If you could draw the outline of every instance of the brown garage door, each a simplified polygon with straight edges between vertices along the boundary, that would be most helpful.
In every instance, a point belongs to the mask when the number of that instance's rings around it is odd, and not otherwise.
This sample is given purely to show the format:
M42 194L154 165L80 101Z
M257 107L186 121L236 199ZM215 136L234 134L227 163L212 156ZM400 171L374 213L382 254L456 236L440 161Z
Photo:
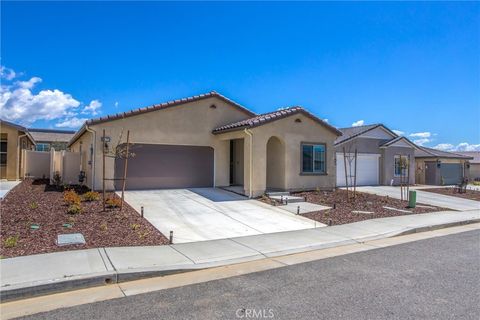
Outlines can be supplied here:
M136 157L129 159L126 188L127 190L144 189L177 188L200 187L213 187L214 163L214 151L212 147L192 146L168 145L136 144L130 148ZM124 160L116 160L115 165L115 174L117 178L122 177L124 168ZM116 186L117 190L121 188L121 181L116 181Z

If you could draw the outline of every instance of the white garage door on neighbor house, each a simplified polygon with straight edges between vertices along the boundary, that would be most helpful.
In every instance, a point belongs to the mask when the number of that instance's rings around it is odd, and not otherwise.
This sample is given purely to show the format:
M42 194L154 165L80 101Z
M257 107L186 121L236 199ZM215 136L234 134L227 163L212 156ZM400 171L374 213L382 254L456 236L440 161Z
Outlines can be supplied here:
M357 154L357 167L356 182L358 186L364 186L379 185L379 162L380 154ZM343 153L336 153L337 169L337 186L342 187L346 185L345 180L346 178L345 173L345 169L344 158ZM351 157L347 156L347 176L353 176L355 171L355 165L353 153ZM349 186L353 184L353 177L349 177ZM349 157L351 161L350 163Z

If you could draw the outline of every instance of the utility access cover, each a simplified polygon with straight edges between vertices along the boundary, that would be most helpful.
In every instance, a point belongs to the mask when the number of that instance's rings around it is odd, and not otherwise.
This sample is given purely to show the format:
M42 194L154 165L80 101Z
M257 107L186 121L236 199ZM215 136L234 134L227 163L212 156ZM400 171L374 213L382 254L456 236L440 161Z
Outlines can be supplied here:
M57 245L60 246L78 244L86 244L84 236L80 233L74 233L72 234L59 234L57 238Z

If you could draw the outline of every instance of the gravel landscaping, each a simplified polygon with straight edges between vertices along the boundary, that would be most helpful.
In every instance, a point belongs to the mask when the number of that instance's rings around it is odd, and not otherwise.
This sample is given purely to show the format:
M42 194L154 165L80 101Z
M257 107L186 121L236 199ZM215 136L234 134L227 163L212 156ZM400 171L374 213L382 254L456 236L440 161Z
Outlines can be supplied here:
M119 208L109 208L104 213L101 199L92 201L84 201L80 202L81 212L74 214L68 214L69 206L65 203L63 190L50 185L45 181L35 181L27 180L16 186L0 203L1 209L0 256L9 257L68 250L118 246L159 245L168 244L168 239L125 202L122 212ZM56 241L58 234L82 233L86 241L85 245L77 245L57 246ZM73 189L81 196L87 192L87 188L78 186ZM107 198L118 198L115 193L107 194Z
M446 195L453 196L461 198L473 200L480 201L480 191L470 190L467 189L465 193L459 193L456 188L431 188L427 189L421 189L421 191L423 191L441 194Z
M340 189L331 192L316 191L296 193L293 195L306 197L307 202L333 207L332 209L307 213L302 215L308 218L327 224L331 221L331 225L336 225L350 223L370 219L403 215L423 213L445 210L448 209L429 206L424 206L420 205L413 209L407 208L408 202L399 200L393 198L358 192L355 200L347 201L347 191ZM385 206L391 208L386 210Z

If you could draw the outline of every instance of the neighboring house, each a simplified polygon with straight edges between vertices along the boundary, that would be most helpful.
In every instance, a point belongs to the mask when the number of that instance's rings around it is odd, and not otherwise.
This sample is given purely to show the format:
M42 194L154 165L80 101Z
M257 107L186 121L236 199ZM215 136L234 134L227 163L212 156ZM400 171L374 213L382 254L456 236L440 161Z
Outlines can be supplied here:
M348 180L349 185L353 185L355 168L354 158L355 150L357 150L357 159L356 182L357 186L368 185L399 185L403 176L405 183L408 177L411 184L415 184L415 177L414 154L416 145L404 137L399 136L382 124L372 124L363 126L344 128L338 129L344 134L335 141L337 182L337 186L345 186ZM406 173L405 165L408 161L411 174ZM344 150L348 161L344 162ZM346 167L347 175L345 175L345 165Z
M129 159L127 189L141 189L239 186L239 191L251 197L262 195L267 190L334 189L336 180L334 140L342 133L335 128L300 107L289 108L259 115L215 92L173 101L114 115L87 121L69 142L72 151L81 153L81 166L87 177L87 185L96 190L102 188L102 137L104 129L107 137L105 143L108 148L115 147L120 138L125 143L127 130L130 131L131 150L136 157ZM106 157L106 178L122 177L124 161ZM112 181L107 181L107 188L112 189L114 185ZM116 187L120 188L121 182L116 181Z
M468 162L473 159L473 157L451 152L442 151L430 148L420 146L415 150L416 172L416 180L417 184L436 185L448 185L457 184L461 182L463 178L469 176L468 172L469 168Z
M468 175L470 180L475 180L480 181L480 151L464 151L460 152L457 152L458 154L474 158L468 161L470 162L466 166L469 167L469 175Z
M21 172L22 154L21 149L33 149L35 145L35 141L25 127L6 121L0 119L0 179L14 180L18 180L19 178L23 178L20 173Z
M68 143L75 133L75 131L58 130L50 129L44 129L30 128L28 130L36 142L36 151L50 151L52 146L56 151L62 150L66 150Z

